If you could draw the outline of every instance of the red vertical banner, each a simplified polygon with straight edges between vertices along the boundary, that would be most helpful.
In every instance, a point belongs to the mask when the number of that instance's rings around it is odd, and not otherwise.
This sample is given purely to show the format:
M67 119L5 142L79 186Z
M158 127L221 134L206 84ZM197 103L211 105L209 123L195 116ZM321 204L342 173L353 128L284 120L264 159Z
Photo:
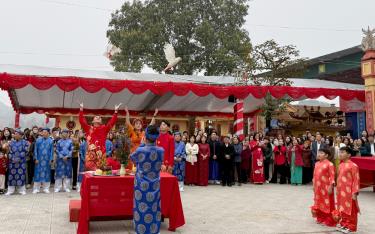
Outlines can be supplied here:
M15 118L15 125L14 125L16 129L20 127L20 112L18 111L16 111Z
M237 100L236 104L234 106L234 131L235 135L237 135L241 141L243 140L244 136L244 115L243 100Z
M374 133L373 118L374 118L373 113L373 102L375 101L373 98L372 91L366 91L366 128L369 133L372 134Z

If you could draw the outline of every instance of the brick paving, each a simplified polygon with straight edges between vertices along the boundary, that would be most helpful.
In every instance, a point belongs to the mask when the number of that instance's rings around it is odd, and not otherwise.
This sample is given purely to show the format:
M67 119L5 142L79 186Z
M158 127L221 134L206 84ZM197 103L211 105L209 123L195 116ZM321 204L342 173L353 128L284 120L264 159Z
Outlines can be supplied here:
M182 195L186 224L175 233L276 233L280 234L303 233L336 233L333 228L328 228L315 224L311 216L309 208L312 202L312 186L302 186L276 185L266 184L264 185L245 185L240 187L236 186L232 187L210 186L206 188L198 187L186 187ZM32 234L55 233L76 233L77 223L69 223L68 205L70 199L79 199L79 194L75 192L54 194L31 194L29 190L26 196L15 195L10 197L0 196L0 233L28 233ZM359 233L375 233L375 194L369 189L361 191L359 198L362 213L359 217ZM90 233L133 233L131 220L123 221L90 222ZM161 233L167 233L168 219L162 224Z

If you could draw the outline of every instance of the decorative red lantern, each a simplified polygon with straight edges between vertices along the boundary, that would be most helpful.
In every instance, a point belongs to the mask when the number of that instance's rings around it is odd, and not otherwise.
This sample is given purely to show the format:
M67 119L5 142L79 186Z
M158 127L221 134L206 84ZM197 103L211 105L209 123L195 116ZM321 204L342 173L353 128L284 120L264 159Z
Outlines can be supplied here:
M66 123L66 127L70 130L72 130L76 127L76 123L72 120L71 120Z

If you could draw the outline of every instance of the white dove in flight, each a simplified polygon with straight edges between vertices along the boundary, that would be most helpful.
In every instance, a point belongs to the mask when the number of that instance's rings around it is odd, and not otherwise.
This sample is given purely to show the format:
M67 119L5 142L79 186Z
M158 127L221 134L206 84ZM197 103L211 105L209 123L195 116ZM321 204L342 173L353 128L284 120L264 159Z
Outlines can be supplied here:
M176 65L181 61L182 61L182 58L180 57L176 57L175 52L175 50L171 44L165 44L164 49L165 57L168 62L168 64L163 71L165 72L171 70L173 70Z
M121 52L121 49L115 46L109 42L107 45L106 50L104 54L104 56L108 58L109 59L110 59L116 54Z

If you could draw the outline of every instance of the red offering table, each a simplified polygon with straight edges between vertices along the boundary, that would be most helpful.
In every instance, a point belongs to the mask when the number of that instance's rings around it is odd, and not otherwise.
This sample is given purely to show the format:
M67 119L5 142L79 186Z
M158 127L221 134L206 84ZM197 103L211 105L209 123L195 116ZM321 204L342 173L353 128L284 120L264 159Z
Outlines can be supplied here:
M132 217L133 211L134 176L126 176L122 177L118 176L94 176L86 173L83 178L81 189L81 208L77 233L81 234L85 234L89 233L89 224L91 218L98 217ZM176 177L166 173L161 173L161 210L164 218L169 218L169 230L174 231L185 224L183 211L177 179Z
M374 191L375 193L375 157L352 157L351 160L358 165L360 174L360 184L361 188L363 188L373 186Z

